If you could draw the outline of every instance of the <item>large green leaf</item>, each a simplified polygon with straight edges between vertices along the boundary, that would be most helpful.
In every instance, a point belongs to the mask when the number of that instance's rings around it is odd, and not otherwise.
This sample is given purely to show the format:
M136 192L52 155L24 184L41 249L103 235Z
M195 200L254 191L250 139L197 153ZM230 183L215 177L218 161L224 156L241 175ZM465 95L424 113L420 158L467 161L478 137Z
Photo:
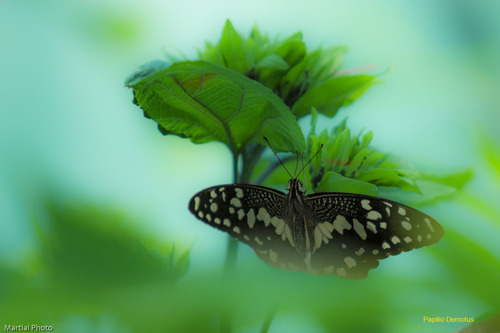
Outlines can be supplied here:
M162 60L155 59L146 63L139 67L131 74L126 78L125 83L126 86L133 86L140 81L162 69L167 68L171 65L170 63Z
M292 112L298 119L310 113L313 107L319 112L329 117L334 116L340 107L350 104L364 92L370 85L374 83L375 76L367 75L359 75L355 76L346 76L332 77L312 88L303 95L292 107Z
M204 61L188 61L177 63L128 86L133 89L136 102L144 111L146 116L156 121L163 134L173 134L189 138L196 143L219 141L225 143L233 152L237 152L248 142L253 141L265 144L261 137L266 136L272 143L274 148L280 151L302 152L305 148L305 140L295 118L283 101L270 90L259 83L241 74Z

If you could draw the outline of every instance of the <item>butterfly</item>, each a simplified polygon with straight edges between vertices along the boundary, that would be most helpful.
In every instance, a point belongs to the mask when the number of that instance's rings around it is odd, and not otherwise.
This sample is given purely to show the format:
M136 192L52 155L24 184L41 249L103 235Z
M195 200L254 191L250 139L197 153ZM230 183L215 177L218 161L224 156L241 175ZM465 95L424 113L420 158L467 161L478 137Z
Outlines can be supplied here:
M302 182L292 175L287 187L287 193L263 186L237 183L209 187L195 194L189 202L189 210L201 221L228 234L251 247L256 254L267 264L281 269L319 274L330 274L349 279L363 279L367 277L369 270L376 268L380 260L399 253L434 244L440 240L444 233L442 226L433 218L415 209L394 201L367 195L346 193L320 192L307 195Z

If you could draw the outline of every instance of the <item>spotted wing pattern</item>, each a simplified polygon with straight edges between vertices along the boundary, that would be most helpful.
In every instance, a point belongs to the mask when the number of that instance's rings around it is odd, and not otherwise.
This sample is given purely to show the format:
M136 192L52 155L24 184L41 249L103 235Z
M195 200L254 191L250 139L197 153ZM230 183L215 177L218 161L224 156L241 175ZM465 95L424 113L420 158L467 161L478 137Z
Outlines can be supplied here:
M366 277L369 270L378 266L379 260L407 251L436 243L444 234L441 225L431 217L415 209L390 200L375 197L356 194L338 193L317 193L306 196L306 200L313 208L316 225L315 232L315 246L316 250L311 257L311 267L320 274L332 274L353 279L362 279Z
M437 221L423 213L410 207L389 200L365 195L342 193L317 193L305 196L297 191L294 196L270 188L246 184L229 184L208 188L195 194L189 204L190 211L202 221L228 234L251 247L261 259L270 265L287 270L304 271L315 274L331 274L350 279L365 279L369 270L378 266L380 260L399 253L435 243L443 236L443 230ZM308 251L302 253L295 243L303 240L308 237ZM299 202L303 203L295 213L290 214L290 206L297 206ZM297 233L301 227L305 228L303 234ZM290 198L296 201L291 205Z
M189 204L189 209L196 217L209 225L227 233L242 242L250 246L261 259L270 265L284 269L303 271L306 269L303 259L294 248L290 242L291 235L285 231L285 226L289 231L283 220L283 206L285 197L285 193L269 188L255 185L239 184L228 184L208 188L199 192L193 196Z

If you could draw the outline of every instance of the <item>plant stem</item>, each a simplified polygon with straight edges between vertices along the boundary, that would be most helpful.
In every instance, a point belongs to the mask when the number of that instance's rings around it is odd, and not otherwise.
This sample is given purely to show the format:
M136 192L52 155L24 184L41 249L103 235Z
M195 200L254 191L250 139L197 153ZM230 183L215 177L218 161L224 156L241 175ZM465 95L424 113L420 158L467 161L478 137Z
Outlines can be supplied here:
M237 254L238 244L237 240L230 236L228 236L228 241L227 245L226 256L224 264L224 272L225 274L229 273L233 271L235 267ZM232 150L233 158L233 182L236 183L239 181L238 172L238 161L239 153Z
M233 272L235 268L236 264L237 253L238 247L238 241L234 238L230 236L229 235L226 251L226 256L224 266L224 272L225 274Z
M224 266L224 274L234 271L236 260L237 254L238 244L237 240L230 236L228 236L228 241L227 245L226 256ZM239 183L238 170L238 163L239 153L232 150L233 158L233 183Z

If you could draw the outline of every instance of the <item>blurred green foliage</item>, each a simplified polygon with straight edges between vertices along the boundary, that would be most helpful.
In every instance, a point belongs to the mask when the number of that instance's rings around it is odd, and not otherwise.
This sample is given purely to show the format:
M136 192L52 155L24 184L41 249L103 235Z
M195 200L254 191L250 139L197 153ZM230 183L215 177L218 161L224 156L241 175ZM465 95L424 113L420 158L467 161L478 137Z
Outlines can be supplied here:
M0 289L2 296L0 303L0 313L10 321L2 324L17 323L48 323L52 325L61 324L65 314L77 313L92 318L117 307L123 299L128 299L132 294L146 292L152 288L158 293L166 297L175 284L187 271L189 262L188 250L176 255L173 245L161 244L137 228L138 223L129 219L121 212L84 204L74 205L66 205L53 198L49 198L36 216L34 226L37 231L39 251L31 260L31 267L25 271L17 271L2 265L0 269ZM154 246L148 249L145 244ZM150 309L143 309L149 313Z
M474 238L459 225L465 225L497 240L500 235L500 212L494 199L465 188L458 198L458 206L471 208L476 213L471 217L455 213L440 221L446 228L445 238L438 244L418 254L426 261L410 260L411 254L403 254L392 263L384 263L366 281L348 281L327 276L313 276L276 270L256 260L240 260L237 271L222 277L219 266L194 273L188 271L188 251L178 253L172 244L165 244L144 233L139 223L114 210L85 204L63 205L57 199L39 200L46 205L36 214L37 252L27 261L19 262L16 268L0 262L0 324L39 323L53 325L58 332L218 332L221 314L231 314L234 331L257 331L268 314L275 314L269 332L275 331L277 322L281 317L307 315L325 332L447 332L462 328L465 324L426 324L422 322L422 315L473 316L480 321L479 313L498 315L500 309L498 287L500 269L498 247L492 247ZM241 41L242 52L226 41L218 45L207 44L206 50L201 53L206 59L251 75L280 96L290 108L310 89L316 87L340 66L345 47L341 46L306 53L301 34L295 34L284 41L272 41L255 29L247 39L241 38L230 24L226 24L224 35ZM419 202L424 196L427 202L457 193L471 177L470 169L440 176L419 172L421 179L413 181L403 178L412 187L410 191L378 189L382 195L392 195L400 201ZM361 173L364 163L358 161L372 149L367 146L370 134L352 135L348 128L333 129L337 141L328 143L330 149L342 151L351 162L346 165L332 164L332 181L325 180L325 186L342 181L357 191L363 187L347 176ZM495 189L500 185L500 145L486 140L480 146L482 156L492 169ZM109 35L125 42L135 34L126 21L105 23ZM348 104L357 94L347 90L345 101L327 101L326 115L335 114L337 106ZM272 167L273 172L264 181L278 184L286 181L283 171ZM228 62L222 57L233 52L246 57L244 68L240 62ZM407 175L398 168L384 164L399 177L389 178L398 184L398 179ZM258 176L273 162L264 159L254 172ZM370 83L361 79L356 92L363 92ZM297 116L307 111L305 107L294 107ZM295 167L296 161L287 157L287 166ZM308 100L320 99L322 95L310 96ZM375 187L369 186L361 191L372 191ZM258 52L245 52L245 47ZM255 44L268 46L256 49ZM490 326L488 332L499 326ZM372 154L382 154L373 149Z

